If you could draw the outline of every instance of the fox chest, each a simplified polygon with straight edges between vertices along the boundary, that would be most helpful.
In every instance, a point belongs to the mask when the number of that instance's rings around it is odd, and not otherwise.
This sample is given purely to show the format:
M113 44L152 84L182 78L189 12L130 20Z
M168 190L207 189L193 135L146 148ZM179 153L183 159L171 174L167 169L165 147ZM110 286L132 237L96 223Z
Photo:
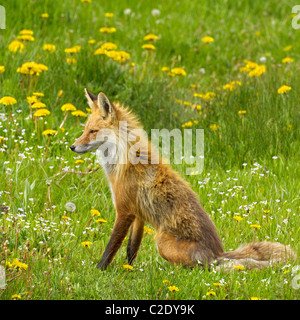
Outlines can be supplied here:
M102 152L99 150L97 150L96 153L97 160L100 165L101 165L104 170L106 177L108 181L109 186L112 198L113 203L116 208L115 192L114 194L114 192L112 184L109 179L109 176L111 169L108 163L105 162L103 158Z
M109 182L109 186L112 198L112 199L114 206L115 208L116 206L115 193L114 192L111 182Z

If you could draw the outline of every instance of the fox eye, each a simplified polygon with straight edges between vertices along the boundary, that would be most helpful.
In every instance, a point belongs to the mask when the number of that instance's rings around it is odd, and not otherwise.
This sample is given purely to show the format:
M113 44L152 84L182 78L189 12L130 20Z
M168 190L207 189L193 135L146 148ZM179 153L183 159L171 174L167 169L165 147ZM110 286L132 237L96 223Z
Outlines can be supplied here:
M90 130L89 133L92 134L98 132L98 130Z

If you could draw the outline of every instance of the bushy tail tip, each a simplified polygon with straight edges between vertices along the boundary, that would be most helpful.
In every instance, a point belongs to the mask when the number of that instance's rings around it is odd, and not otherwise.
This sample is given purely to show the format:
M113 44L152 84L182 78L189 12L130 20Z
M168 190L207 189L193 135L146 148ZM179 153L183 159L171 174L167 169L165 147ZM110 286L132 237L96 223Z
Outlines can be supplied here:
M298 258L296 254L290 246L285 245L278 243L264 241L260 242L253 242L239 248L234 251L228 252L224 252L222 256L218 260L219 265L218 265L217 269L226 271L238 268L237 266L242 266L246 269L261 269L267 267L272 264L281 263L285 263L289 261L294 261Z

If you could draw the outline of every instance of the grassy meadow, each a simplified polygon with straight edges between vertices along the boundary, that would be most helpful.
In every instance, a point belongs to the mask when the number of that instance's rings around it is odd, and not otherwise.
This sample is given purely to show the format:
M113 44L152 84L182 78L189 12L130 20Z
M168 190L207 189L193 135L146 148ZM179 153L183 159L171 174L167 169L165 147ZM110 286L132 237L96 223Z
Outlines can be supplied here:
M299 255L300 232L299 163L300 138L299 133L300 47L298 30L292 28L292 1L233 1L192 1L154 1L5 0L1 2L6 11L6 28L0 32L0 263L6 274L6 287L0 290L0 300L136 299L221 300L275 299L282 300L299 299L300 291L293 288L292 281L297 273L293 268L297 263L273 266L260 271L235 270L227 273L198 268L188 269L171 265L158 255L154 238L155 232L149 224L145 229L144 238L132 270L125 260L127 238L106 272L96 269L111 233L115 216L115 211L105 174L96 162L94 152L80 156L71 152L69 147L81 133L89 111L84 94L84 87L95 93L102 91L111 99L130 106L139 117L148 133L152 129L204 129L205 168L200 175L184 176L187 164L174 165L199 196L200 201L215 223L227 252L254 240L268 240L291 245Z

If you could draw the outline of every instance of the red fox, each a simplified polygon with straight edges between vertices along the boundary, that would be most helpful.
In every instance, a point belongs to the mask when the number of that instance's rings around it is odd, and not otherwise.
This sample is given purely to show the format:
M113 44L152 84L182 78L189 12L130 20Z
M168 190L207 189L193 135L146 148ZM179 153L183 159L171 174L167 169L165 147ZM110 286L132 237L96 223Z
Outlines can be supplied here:
M247 269L256 268L260 269L276 262L284 262L297 259L295 252L288 246L277 243L263 241L250 243L234 251L224 252L221 240L212 221L198 201L197 196L185 180L167 164L164 164L158 152L154 151L147 138L139 136L139 150L132 152L133 141L128 139L124 140L122 136L129 134L131 130L142 128L136 116L129 109L113 103L102 93L95 95L85 89L87 99L92 111L85 126L83 133L70 148L74 152L81 154L94 150L100 150L104 143L115 148L110 160L102 164L108 178L117 215L109 242L97 267L101 269L106 269L113 259L130 229L127 251L128 264L132 264L137 255L142 240L145 222L150 223L156 230L155 238L159 254L172 264L180 264L187 267L193 267L198 264L208 266L214 262L225 269L230 269L235 265L242 265ZM119 131L121 122L126 122L127 128ZM153 165L153 157L157 157L158 161ZM133 161L135 157L142 161ZM106 142L104 142L104 130L106 137ZM111 151L106 150L106 155Z

